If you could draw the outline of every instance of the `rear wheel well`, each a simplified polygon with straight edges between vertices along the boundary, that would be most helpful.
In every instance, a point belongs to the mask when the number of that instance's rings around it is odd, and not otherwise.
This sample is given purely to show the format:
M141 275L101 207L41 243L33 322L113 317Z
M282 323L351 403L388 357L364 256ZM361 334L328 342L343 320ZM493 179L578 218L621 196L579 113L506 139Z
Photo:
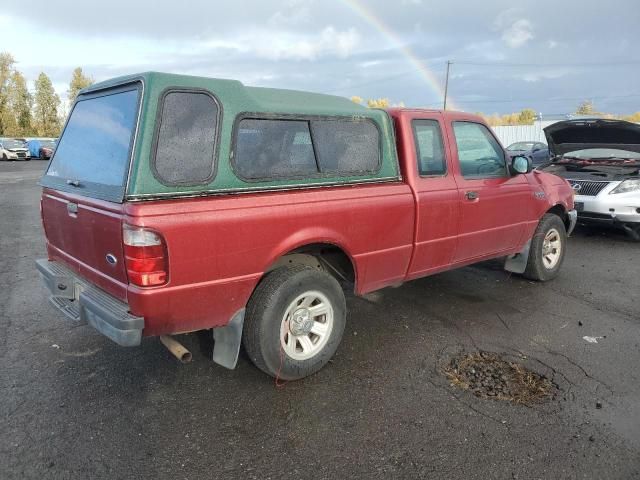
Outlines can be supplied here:
M343 289L353 291L355 287L355 269L352 260L341 248L331 244L321 243L316 243L303 246L295 249L287 253L270 265L266 272L267 273L280 267L290 265L296 265L303 264L324 271L337 279L343 287Z

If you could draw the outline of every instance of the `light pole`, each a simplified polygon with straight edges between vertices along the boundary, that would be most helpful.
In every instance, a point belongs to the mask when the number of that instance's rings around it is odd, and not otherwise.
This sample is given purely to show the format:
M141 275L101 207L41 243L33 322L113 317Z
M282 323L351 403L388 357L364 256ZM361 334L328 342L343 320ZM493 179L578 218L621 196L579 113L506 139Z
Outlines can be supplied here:
M447 101L448 89L449 79L450 67L452 63L449 59L447 62L446 75L445 84L444 95L443 110L447 110Z

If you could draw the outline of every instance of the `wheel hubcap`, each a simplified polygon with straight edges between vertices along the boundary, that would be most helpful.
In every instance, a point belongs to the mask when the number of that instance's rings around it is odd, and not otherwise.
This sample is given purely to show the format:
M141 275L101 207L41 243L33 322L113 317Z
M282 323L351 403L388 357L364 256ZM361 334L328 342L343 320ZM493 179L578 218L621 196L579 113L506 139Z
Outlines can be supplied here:
M310 310L306 308L302 308L295 311L292 316L290 322L289 327L290 333L294 335L294 336L307 335L310 333L313 326L314 321L311 317Z
M302 294L292 301L284 314L280 334L281 346L284 352L291 358L297 360L306 360L318 354L324 347L328 341L333 327L334 313L329 299L322 293L318 291L310 291Z
M543 264L548 269L552 269L556 266L560 259L562 246L560 233L554 228L548 231L543 241L542 252Z

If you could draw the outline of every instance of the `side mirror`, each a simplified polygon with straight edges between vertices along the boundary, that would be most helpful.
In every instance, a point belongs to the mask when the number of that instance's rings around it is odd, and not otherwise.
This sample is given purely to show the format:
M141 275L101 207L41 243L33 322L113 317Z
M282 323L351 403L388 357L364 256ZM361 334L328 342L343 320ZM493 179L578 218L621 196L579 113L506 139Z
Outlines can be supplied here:
M531 172L533 169L533 167L531 159L524 156L518 156L514 156L511 160L510 169L513 174L525 174Z

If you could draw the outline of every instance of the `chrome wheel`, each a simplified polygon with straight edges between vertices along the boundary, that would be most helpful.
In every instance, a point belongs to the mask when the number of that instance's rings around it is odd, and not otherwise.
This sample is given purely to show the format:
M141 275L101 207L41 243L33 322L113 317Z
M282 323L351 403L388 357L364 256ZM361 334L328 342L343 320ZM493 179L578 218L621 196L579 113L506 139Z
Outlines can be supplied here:
M281 348L291 358L297 360L306 360L318 354L324 347L329 339L334 323L334 311L329 299L322 293L318 291L308 291L299 296L289 305L283 317L280 335Z
M544 267L550 270L554 268L558 263L561 257L562 249L561 237L559 232L555 228L551 228L544 237L542 248L542 256Z

